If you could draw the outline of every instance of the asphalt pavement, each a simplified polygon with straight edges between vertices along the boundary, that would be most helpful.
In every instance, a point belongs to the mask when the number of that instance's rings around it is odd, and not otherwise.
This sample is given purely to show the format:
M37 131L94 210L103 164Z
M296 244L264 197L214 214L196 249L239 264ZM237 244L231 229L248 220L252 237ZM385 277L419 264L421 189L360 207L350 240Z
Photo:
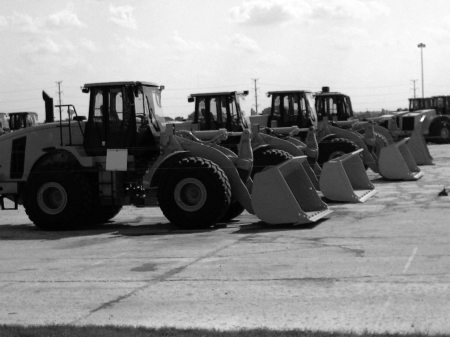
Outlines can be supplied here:
M450 333L450 197L437 195L445 187L450 188L450 145L430 145L435 165L421 167L425 176L418 181L400 182L385 182L372 172L370 176L378 193L363 204L329 204L334 212L324 220L305 226L270 226L260 222L255 216L245 213L231 223L200 231L182 231L171 227L158 208L142 208L126 207L112 222L92 230L57 232L47 232L36 229L29 221L24 211L0 211L0 324L105 324L162 327L233 329L245 328L304 329L334 331L411 332Z

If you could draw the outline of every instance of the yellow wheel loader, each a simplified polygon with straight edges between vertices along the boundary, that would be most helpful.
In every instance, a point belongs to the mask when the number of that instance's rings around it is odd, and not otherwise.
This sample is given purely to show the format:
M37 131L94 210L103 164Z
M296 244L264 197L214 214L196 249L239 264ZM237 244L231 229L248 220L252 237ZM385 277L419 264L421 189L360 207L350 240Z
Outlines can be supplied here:
M249 178L253 162L249 132L243 132L240 141L238 154L218 145L177 136L172 128L166 128L162 120L161 91L163 87L151 82L111 82L84 84L82 91L90 94L88 117L78 116L75 107L71 105L59 106L71 112L68 120L63 121L60 110L59 121L54 121L52 100L46 94L46 123L23 129L0 136L0 202L1 209L16 209L20 203L34 224L42 229L57 230L87 227L108 221L119 212L123 205L150 206L149 191L156 189L159 206L165 215L174 225L184 228L203 228L211 226L220 221L229 208L232 197L263 221L274 224L287 223L299 224L318 220L331 213L326 204L319 199L304 193L304 186L298 186L297 181L303 177L302 164L306 157L295 158L269 169L255 175L255 184ZM278 179L280 187L273 191L265 180ZM266 209L274 210L269 216Z
M301 184L308 185L310 180L315 189L321 191L326 198L333 201L350 202L363 202L375 193L373 185L369 182L363 165L351 164L359 159L359 152L339 159L329 164L323 175L317 161L319 153L314 130L308 130L304 142L300 141L299 137L302 130L295 126L273 129L266 127L261 128L257 125L251 125L251 144L254 158L252 176L268 167L282 163L292 157L299 156L307 156L307 160L302 163L305 174ZM243 130L250 130L250 126L240 106L240 101L248 92L233 92L198 93L189 95L188 101L195 102L195 108L188 121L172 125L179 130L190 130L195 136L204 141L212 142L220 140L220 145L228 148L237 153L237 146ZM359 183L355 185L355 179L336 179L348 174L358 178ZM228 134L228 138L222 139L216 135L221 131ZM363 172L356 173L359 169Z
M400 147L407 146L417 165L431 165L433 161L426 144L425 135L429 134L428 130L431 116L434 115L432 110L427 110L422 113L398 113L395 115L384 115L379 117L367 119L369 121L360 120L354 116L350 97L339 92L330 92L329 87L323 87L321 92L315 94L316 109L320 120L325 117L335 125L339 127L353 130L358 132L364 134L367 124L371 123L374 130L374 134L377 140L378 145L377 152L383 147L394 143L407 137L409 139Z
M387 144L380 135L374 131L372 124L366 123L367 132L363 135L353 130L336 126L329 123L326 117L320 120L315 108L315 101L311 92L300 90L292 90L288 91L274 91L267 94L272 97L271 109L269 114L250 117L252 124L266 125L275 129L279 127L296 125L302 128L313 126L317 129L317 135L319 147L319 155L318 160L321 165L330 160L349 153L354 153L359 149L363 149L361 155L365 166L370 168L384 178L390 180L415 180L420 178L423 174L417 166L410 152L405 147L403 143L393 144ZM393 151L385 151L389 147Z
M9 131L9 126L8 117L6 113L0 113L0 135L1 135Z

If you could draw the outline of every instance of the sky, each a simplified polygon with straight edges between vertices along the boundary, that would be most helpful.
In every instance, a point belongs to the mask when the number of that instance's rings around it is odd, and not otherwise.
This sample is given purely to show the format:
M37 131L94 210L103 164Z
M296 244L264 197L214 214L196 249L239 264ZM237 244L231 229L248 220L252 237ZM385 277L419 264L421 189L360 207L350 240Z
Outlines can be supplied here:
M416 95L421 97L421 51L417 43L425 43L423 54L425 96L450 94L450 0L179 0L79 0L73 1L57 0L0 0L0 112L36 111L44 121L44 103L40 94L44 90L57 101L60 82L62 104L75 104L78 114L87 114L88 96L79 90L84 83L131 80L156 82L166 87L161 96L165 115L186 117L195 108L186 99L190 93L250 90L243 105L245 110L255 109L255 78L259 111L269 106L268 91L291 89L318 91L324 86L351 95L354 111L406 108L416 86Z

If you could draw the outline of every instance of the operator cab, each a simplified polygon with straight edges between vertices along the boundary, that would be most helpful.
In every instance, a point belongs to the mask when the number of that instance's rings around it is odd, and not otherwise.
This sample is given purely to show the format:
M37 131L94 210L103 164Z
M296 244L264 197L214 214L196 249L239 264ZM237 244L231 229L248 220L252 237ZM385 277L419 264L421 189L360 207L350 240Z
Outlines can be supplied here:
M324 117L328 117L328 121L344 121L351 120L354 116L350 97L341 93L337 92L330 92L328 87L323 87L321 92L316 94L315 99L315 105L319 121L322 121Z
M9 126L11 131L18 130L24 128L35 126L37 124L38 116L36 112L16 112L12 113L9 113Z
M240 103L240 99L248 95L248 91L241 92L233 91L231 92L207 93L191 94L188 98L189 102L195 102L195 110L193 123L198 125L199 130L217 130L223 128L227 129L229 131L242 131L248 128L248 124L244 117L244 113L241 109Z
M437 114L446 115L450 114L450 96L434 96L432 97L431 98L431 104L432 108L436 110Z
M295 90L296 91L274 91L266 93L268 97L272 97L271 110L268 120L268 127L282 127L297 126L300 128L308 128L311 126L317 127L317 114L315 108L313 95L312 92Z
M9 131L9 123L7 117L8 115L5 113L0 113L0 135L5 133L5 132Z
M409 101L409 111L414 111L426 109L432 109L432 98L428 97L426 98L410 98Z
M162 127L161 91L164 87L148 82L112 82L110 83L103 83L85 84L82 90L86 93L90 92L89 114L85 129L84 144L87 153L91 155L105 155L107 149L128 149L128 154L159 154L159 146L154 138L159 137Z

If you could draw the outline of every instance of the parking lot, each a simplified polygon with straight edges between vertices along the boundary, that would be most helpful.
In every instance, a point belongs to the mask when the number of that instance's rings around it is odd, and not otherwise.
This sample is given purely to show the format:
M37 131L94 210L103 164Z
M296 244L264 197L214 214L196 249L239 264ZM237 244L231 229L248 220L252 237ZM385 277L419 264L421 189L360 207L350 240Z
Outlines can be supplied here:
M127 207L110 223L92 230L59 232L46 232L35 229L23 211L1 211L0 217L0 324L100 324L189 327L228 329L266 327L271 328L389 332L450 332L450 197L437 195L446 186L450 187L450 145L430 145L435 165L421 167L425 174L418 182L386 182L370 173L378 193L364 204L329 204L334 211L327 219L308 226L267 226L246 212L233 222L202 231L180 231L173 228L157 208L141 208Z

